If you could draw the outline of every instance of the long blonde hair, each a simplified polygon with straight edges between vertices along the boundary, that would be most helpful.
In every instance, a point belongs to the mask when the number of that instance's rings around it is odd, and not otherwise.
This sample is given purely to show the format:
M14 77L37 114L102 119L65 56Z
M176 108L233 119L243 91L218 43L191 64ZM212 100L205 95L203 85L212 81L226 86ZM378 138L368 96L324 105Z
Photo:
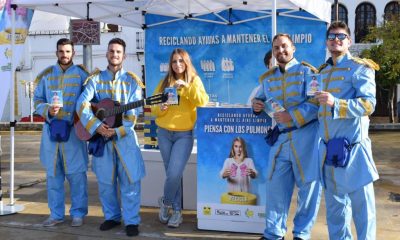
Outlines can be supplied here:
M233 158L235 157L234 144L236 142L240 142L242 147L243 154L241 155L243 155L243 159L247 158L248 157L246 144L244 139L240 137L237 137L233 139L231 149L229 156L229 158Z
M186 50L179 48L175 48L172 52L170 56L169 63L168 72L163 81L163 82L160 87L160 92L164 91L165 88L170 86L170 85L172 81L177 79L175 72L173 70L172 65L173 57L176 53L177 54L181 56L186 66L184 74L185 79L184 79L187 83L191 83L193 79L193 77L198 75L197 72L192 63L190 56Z

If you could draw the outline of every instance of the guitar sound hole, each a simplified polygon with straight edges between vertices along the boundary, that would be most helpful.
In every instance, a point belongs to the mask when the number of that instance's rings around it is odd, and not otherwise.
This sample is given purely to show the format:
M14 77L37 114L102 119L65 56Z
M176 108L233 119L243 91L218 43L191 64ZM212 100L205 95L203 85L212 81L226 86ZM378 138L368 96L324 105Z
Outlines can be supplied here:
M105 109L103 108L99 109L98 110L96 113L96 117L101 121L105 118Z

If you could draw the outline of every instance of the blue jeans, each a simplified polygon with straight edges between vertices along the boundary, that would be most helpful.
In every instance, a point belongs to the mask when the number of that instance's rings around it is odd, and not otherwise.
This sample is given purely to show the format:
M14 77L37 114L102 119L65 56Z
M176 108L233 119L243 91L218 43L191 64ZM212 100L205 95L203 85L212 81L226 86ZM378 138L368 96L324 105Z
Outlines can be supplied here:
M181 181L183 174L184 169L189 159L193 146L194 139L193 138L193 131L170 131L159 127L158 132L158 142L166 173L166 179L164 185L164 201L166 205L172 205L173 210L180 211L182 207L182 185Z

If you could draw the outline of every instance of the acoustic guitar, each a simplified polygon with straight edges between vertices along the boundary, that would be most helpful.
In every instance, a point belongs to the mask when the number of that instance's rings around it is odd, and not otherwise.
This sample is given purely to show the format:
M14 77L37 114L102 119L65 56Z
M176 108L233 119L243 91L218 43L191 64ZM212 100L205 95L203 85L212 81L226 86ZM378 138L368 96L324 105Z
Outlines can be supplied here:
M137 108L146 105L153 105L162 103L166 102L168 98L167 94L157 94L141 100L129 103L122 105L118 102L108 98L104 99L97 103L91 102L91 108L94 114L98 119L112 128L116 128L122 125L122 113L123 113L131 109ZM74 126L77 137L81 140L87 141L94 137L97 133L93 136L90 134L82 124L77 114L75 114L74 121Z

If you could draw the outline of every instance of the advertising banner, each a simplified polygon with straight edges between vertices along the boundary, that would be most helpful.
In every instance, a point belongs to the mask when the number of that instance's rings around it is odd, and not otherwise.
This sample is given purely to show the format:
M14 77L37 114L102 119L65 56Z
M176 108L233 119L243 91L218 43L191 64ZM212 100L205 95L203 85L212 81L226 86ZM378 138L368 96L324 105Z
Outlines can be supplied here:
M0 0L0 83L1 87L0 94L0 120L4 110L5 105L9 92L10 87L11 69L11 58L12 54L11 47L11 34L12 30L11 21L11 11L10 4L11 0ZM33 12L32 10L28 10L24 8L17 8L16 12L15 31L15 38L16 44L14 48L15 54L15 64L19 64L23 51L23 45L25 41L26 37L28 33L30 23L32 18Z
M264 113L255 116L250 108L199 108L197 124L197 145L198 149L197 166L197 207L198 229L205 229L242 232L260 233L264 230L265 220L266 188L265 190L266 175L269 147L266 143L264 138L271 125L271 119Z
M145 55L146 77L146 88L147 94L152 94L158 82L165 76L168 69L169 56L173 49L182 48L188 51L208 93L211 101L216 102L234 104L246 104L250 94L259 83L257 78L266 71L263 60L265 53L271 49L272 40L271 31L271 18L262 18L253 21L232 25L225 25L184 19L154 26L147 28L145 34ZM306 61L317 67L325 60L325 38L326 24L320 21L286 17L277 15L277 32L290 34L296 47L295 57L300 61ZM146 24L169 19L156 15L146 14ZM234 11L229 16L233 18L248 17L252 13L244 11ZM313 17L306 12L301 11L298 15ZM212 20L212 14L209 19Z

